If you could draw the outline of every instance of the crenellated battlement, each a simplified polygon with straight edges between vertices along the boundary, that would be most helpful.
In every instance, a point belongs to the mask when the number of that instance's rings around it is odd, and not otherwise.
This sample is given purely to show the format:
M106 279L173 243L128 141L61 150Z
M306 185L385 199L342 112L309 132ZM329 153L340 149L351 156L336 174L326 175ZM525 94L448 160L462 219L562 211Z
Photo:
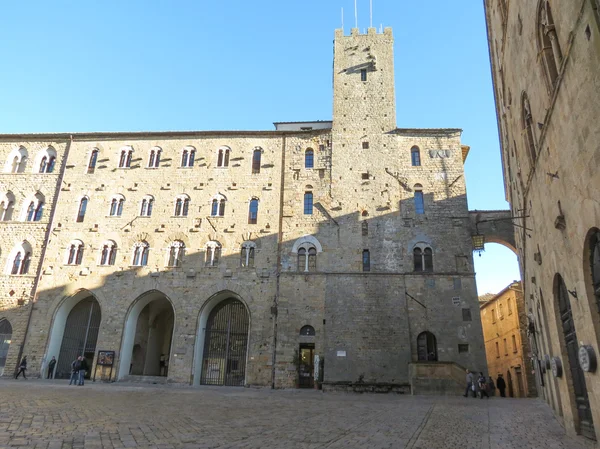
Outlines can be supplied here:
M379 35L384 36L393 37L392 28L390 27L385 27L382 33L378 33L376 27L371 27L367 29L367 33L360 33L360 28L352 28L349 36L344 34L344 29L335 29L335 39L362 36L370 36Z

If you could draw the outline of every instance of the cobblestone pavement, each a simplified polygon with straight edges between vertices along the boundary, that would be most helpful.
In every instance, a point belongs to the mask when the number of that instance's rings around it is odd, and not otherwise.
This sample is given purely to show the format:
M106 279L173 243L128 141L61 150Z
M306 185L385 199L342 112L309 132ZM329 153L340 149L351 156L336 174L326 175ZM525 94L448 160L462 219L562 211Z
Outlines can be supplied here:
M458 397L442 397L338 394L295 390L281 391L209 387L197 389L165 386L120 384L87 384L83 387L69 386L64 381L0 380L0 448L16 447L57 449L76 448L96 449L115 448L199 449L204 448L284 448L288 449L339 448L401 448L424 449L447 448L527 449L586 448L585 442L568 438L543 401L494 398L487 400Z

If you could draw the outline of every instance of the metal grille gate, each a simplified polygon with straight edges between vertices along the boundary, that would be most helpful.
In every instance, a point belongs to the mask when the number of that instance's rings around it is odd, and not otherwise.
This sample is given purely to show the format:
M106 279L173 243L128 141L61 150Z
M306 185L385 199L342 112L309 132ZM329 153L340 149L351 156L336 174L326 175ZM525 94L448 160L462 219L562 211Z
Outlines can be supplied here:
M8 320L0 320L0 374L1 376L4 366L5 366L9 348L10 346L12 335L12 327Z
M101 318L101 313L99 305L96 299L92 297L89 297L80 301L71 311L66 321L60 352L56 369L55 378L69 378L71 370L71 363L77 356L81 355L86 358L90 371L94 357ZM50 359L54 354L49 354Z
M245 306L237 299L227 299L214 308L209 316L206 328L202 366L201 385L210 385L243 386L245 381L246 356L247 352L249 320Z

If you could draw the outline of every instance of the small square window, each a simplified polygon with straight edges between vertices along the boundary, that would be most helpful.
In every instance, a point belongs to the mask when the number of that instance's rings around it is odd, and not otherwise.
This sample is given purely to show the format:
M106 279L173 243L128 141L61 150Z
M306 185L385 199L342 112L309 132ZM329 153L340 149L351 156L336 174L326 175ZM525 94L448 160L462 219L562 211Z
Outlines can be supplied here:
M363 173L362 172L361 177L364 180L368 180L369 178L369 174L367 173Z
M459 344L458 347L458 352L461 353L468 353L469 351L469 345L467 344Z
M463 307L462 312L463 321L472 321L471 311L470 308L464 308Z
M463 287L462 286L461 278L454 278L453 283L454 281L454 288L455 290L459 290Z
M363 142L362 143L362 148L365 149L369 149L369 142L365 141Z
M367 80L367 70L365 69L361 69L361 81L366 82Z

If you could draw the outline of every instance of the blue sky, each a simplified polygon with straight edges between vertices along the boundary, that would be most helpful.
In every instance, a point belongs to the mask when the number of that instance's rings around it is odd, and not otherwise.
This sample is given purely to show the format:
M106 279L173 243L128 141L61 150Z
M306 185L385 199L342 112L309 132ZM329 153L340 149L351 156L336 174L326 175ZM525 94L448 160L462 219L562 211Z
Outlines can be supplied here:
M0 74L0 133L107 131L272 129L272 121L330 119L332 110L332 44L334 29L341 27L341 8L344 7L346 33L354 23L354 0L251 1L145 0L82 2L58 0L54 1L7 2L3 6L3 25L0 29L0 53L4 67ZM508 208L504 194L482 1L467 2L374 0L373 25L394 28L397 113L398 127L455 127L464 129L463 142L472 148L465 168L470 209ZM516 255L500 245L490 244L482 257L474 257L480 293L498 291L519 276ZM369 26L369 0L358 0L359 29Z

